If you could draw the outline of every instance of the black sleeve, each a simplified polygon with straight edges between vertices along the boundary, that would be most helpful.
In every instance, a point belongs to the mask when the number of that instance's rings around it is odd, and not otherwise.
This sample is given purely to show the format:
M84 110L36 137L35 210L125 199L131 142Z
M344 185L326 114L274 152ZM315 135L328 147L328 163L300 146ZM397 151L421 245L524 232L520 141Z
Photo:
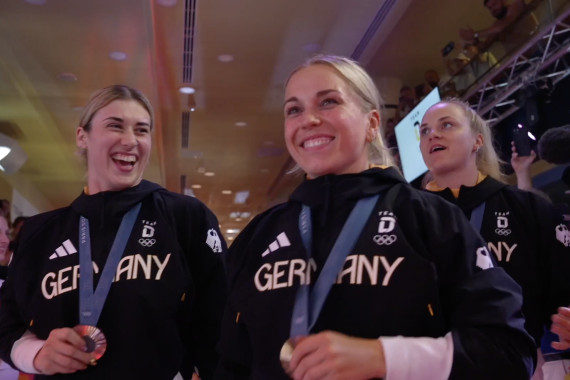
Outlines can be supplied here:
M533 209L534 233L539 240L539 251L540 281L543 292L542 296L543 304L542 322L547 326L551 324L550 316L556 313L558 307L562 306L566 307L570 306L570 276L567 271L570 266L570 232L563 220L562 213L545 200L533 194L529 197L534 198Z
M182 202L177 201L168 205L168 212L174 216L173 224L176 232L176 237L186 256L193 284L194 296L189 315L183 313L181 316L188 354L181 372L185 378L190 378L195 366L202 380L209 380L213 378L219 357L216 348L220 333L220 328L222 316L227 297L227 289L223 257L226 253L227 247L219 227L218 221L214 214L202 203L192 198Z
M220 352L220 361L215 375L215 380L241 380L250 379L251 374L252 348L246 326L240 322L240 311L236 305L243 305L247 296L247 286L248 274L246 268L246 261L253 234L262 216L258 215L238 236L231 245L226 258L227 275L230 291L228 303L225 310L222 322L221 337L218 347Z

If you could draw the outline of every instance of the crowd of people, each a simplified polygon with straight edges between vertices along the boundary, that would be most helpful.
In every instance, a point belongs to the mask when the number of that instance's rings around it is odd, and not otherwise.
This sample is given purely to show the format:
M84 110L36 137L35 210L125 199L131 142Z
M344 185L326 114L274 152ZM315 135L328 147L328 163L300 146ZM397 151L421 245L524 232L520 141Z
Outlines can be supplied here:
M453 97L431 105L420 122L418 139L422 156L429 170L421 190L405 182L394 159L394 126L433 88L445 88L437 70L427 70L422 86L402 86L395 116L382 121L383 101L371 77L357 62L342 56L316 55L294 69L285 82L283 109L285 145L305 178L285 202L256 215L228 249L215 216L200 200L174 193L143 179L152 144L155 111L143 92L126 85L114 85L97 90L89 99L78 122L75 144L86 165L86 187L69 206L11 222L9 202L2 202L0 221L0 380L16 379L24 372L38 379L123 379L206 380L421 379L560 379L570 372L570 233L559 210L532 188L528 170L537 155L520 156L513 145L511 165L520 173L519 188L506 184L489 126L469 105ZM487 31L461 30L467 63L481 58L475 40L491 37L520 1L485 0L498 22ZM454 75L467 66L458 61Z
M458 100L443 101L431 107L421 121L420 146L432 177L425 190L414 188L402 178L382 140L381 98L370 76L356 62L341 56L322 55L313 57L293 71L286 83L284 98L284 136L287 149L306 178L286 202L256 216L227 250L215 216L197 199L172 193L142 178L152 145L153 108L144 95L133 88L116 84L93 93L77 127L76 144L86 161L87 187L68 207L33 216L24 223L5 284L0 289L0 356L5 363L36 378L89 379L155 378L160 379L481 379L527 379L549 373L539 346L545 329L556 335L551 345L554 349L570 349L570 280L564 275L570 259L570 232L561 230L559 217L542 197L504 184L487 125L473 110Z

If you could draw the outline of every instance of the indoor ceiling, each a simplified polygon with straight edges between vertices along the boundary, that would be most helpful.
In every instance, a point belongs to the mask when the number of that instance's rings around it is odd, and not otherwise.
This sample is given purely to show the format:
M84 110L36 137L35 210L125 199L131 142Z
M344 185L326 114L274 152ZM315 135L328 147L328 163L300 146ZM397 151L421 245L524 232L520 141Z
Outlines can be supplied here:
M458 42L458 28L467 24L480 28L493 22L481 1L432 0L46 0L0 0L0 132L16 139L29 157L27 161L15 174L2 173L0 179L16 190L40 212L67 205L81 192L85 182L85 166L75 155L75 132L82 106L94 90L115 83L127 84L143 91L155 106L156 120L151 161L144 178L157 182L173 191L194 195L214 210L229 241L233 235L228 229L239 230L256 214L286 199L301 178L287 174L291 162L282 138L282 85L291 69L315 52L325 52L351 56L360 61L374 76L388 103L396 103L401 84L415 85L423 82L423 72L430 67L444 72L440 49L451 40ZM193 95L181 94L179 88L190 84L196 91Z

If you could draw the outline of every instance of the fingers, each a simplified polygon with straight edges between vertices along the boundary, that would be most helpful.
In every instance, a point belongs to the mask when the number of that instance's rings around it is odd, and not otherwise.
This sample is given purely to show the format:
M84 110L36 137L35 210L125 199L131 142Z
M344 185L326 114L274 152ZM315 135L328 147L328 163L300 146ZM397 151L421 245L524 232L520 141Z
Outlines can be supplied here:
M86 348L84 339L71 328L53 329L45 343L34 359L34 367L41 372L49 375L57 373L72 373L77 371L86 369L92 358L91 354L85 352Z
M558 313L552 316L552 322L551 331L559 336L559 341L551 343L552 347L559 350L564 350L570 348L570 308L566 307L558 307Z

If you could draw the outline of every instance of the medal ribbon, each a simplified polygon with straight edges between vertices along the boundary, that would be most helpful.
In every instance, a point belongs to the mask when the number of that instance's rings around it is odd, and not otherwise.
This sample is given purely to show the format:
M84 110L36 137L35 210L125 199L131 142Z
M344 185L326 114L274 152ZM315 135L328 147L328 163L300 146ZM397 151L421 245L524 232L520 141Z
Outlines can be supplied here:
M470 223L478 233L481 231L482 221L486 203L484 202L475 207L471 214L470 221Z
M328 257L318 278L311 291L309 291L309 284L301 284L297 292L291 321L290 336L294 337L308 334L316 322L331 288L335 281L337 276L345 261L348 254L353 248L380 195L376 195L366 198L360 199L351 212L342 229ZM309 258L312 254L312 231L311 212L309 206L303 205L299 218L299 228L302 240Z
M140 201L124 215L121 222L99 280L95 291L93 291L93 262L92 264L89 224L88 220L80 215L79 230L79 257L80 261L79 294L80 324L87 325L96 326L116 272L117 266L121 258L141 207Z

